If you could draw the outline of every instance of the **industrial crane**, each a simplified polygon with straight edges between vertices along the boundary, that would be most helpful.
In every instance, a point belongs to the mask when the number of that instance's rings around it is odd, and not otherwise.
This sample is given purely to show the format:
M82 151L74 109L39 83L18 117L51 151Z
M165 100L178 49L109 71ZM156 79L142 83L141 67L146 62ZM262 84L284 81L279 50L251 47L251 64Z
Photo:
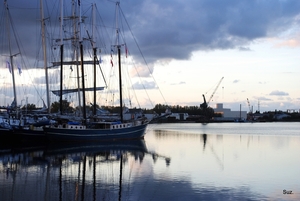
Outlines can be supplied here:
M204 94L202 95L204 100L204 101L201 105L200 103L200 108L205 109L207 109L208 106L210 101L211 101L213 97L219 86L224 78L223 76L218 83L216 87L210 97L208 101L207 102Z
M247 100L248 105L249 109L249 112L247 116L247 119L250 121L254 120L253 119L253 108L251 109L250 103L248 97Z
M247 101L249 109L249 113L253 113L252 112L250 104L249 99L247 97Z

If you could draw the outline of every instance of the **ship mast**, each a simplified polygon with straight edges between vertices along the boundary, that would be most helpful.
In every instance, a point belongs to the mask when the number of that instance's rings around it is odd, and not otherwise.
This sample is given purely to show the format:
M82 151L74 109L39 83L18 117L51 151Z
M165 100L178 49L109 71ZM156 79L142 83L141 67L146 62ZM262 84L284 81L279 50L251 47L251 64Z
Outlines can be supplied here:
M72 10L72 15L71 19L73 19L73 29L74 37L73 35L74 40L72 40L74 48L74 58L76 62L76 66L77 80L77 86L78 104L80 116L82 113L81 94L80 89L80 78L79 73L80 75L79 68L79 53L78 55L79 50L78 41L78 37L77 24L78 24L76 20L77 20L76 4L74 0L72 0L72 6L73 12Z
M116 33L117 41L116 45L118 53L118 58L119 74L119 82L120 104L120 117L122 123L123 121L123 105L122 98L123 100L122 93L122 82L121 65L121 46L119 42L119 33L118 22L118 18L120 2L117 2L116 5Z
M97 55L95 40L91 38L92 44L94 57L93 61L84 61L83 48L83 42L85 39L83 36L83 21L86 17L82 16L81 6L82 8L81 1L77 0L72 0L72 16L65 17L63 11L63 0L61 0L61 17L60 33L61 35L59 41L60 41L61 55L60 62L53 62L53 66L58 66L59 64L61 68L61 72L60 79L61 79L60 86L60 92L55 94L60 94L60 110L62 115L62 95L66 93L70 93L63 90L63 65L76 65L77 73L77 85L78 97L80 112L82 113L83 119L86 119L86 99L85 92L86 90L85 85L85 81L84 64L94 64L94 96L96 96L96 90L102 90L96 87L96 65L100 63L97 59ZM69 41L67 40L71 40L72 45L73 49L73 61L64 61L63 54L63 49L64 41ZM73 28L73 36L69 38L64 38L63 34L64 32L64 20L72 20ZM95 16L93 16L93 24L95 24ZM96 97L94 97L94 106L96 101ZM93 37L95 30L94 32L95 27L93 27ZM96 112L96 108L94 108L94 112ZM82 100L81 97L81 90L82 92ZM95 5L94 3L93 10L94 10ZM71 90L69 91L76 92ZM81 105L81 101L83 102Z
M13 57L19 54L19 53L12 55L12 51L11 42L10 34L11 26L10 28L11 22L9 11L8 5L6 0L4 0L4 4L6 8L7 14L8 15L6 15L8 19L7 20L7 26L8 42L9 49L10 61L10 70L12 75L13 87L14 101L12 102L16 104L11 105L15 108L13 109L17 109L17 103L16 88L15 79L14 68Z
M44 15L43 4L43 0L40 0L40 6L41 18L42 36L43 51L44 63L45 74L46 84L47 103L48 109L48 113L50 113L50 96L48 76L47 59L46 41L45 32L45 22Z
M63 93L62 95L63 87L63 19L64 21L63 6L64 8L63 0L61 0L60 3L61 9L60 26L60 69L61 67L60 72L60 113L62 116L63 112L63 106L62 97Z
M85 91L84 68L84 62L83 49L83 45L82 28L82 23L81 8L80 1L78 1L79 11L79 40L80 48L81 64L81 68L82 84L83 108L83 118L85 124L86 122L86 100Z
M95 16L95 6L97 5L93 4L92 11L92 20L93 24L92 29L92 42L94 62L94 78L93 76L94 82L94 95L93 99L94 97L93 104L93 114L96 115L96 89L97 85L96 78L96 70L97 54L97 50L95 40L96 40L95 37L95 21L96 23Z

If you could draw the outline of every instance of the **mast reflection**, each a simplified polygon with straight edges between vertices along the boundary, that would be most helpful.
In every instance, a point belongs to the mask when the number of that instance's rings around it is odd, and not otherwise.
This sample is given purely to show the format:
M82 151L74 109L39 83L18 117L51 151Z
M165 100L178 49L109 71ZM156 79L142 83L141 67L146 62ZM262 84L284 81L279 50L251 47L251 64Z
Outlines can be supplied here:
M134 170L129 170L130 168L137 169L143 164L143 160L146 155L153 158L154 163L159 158L164 158L170 165L170 158L162 156L154 152L148 151L144 140L132 140L128 141L119 141L82 144L80 143L36 145L22 146L0 147L0 179L5 172L5 185L0 186L0 194L9 200L29 199L30 197L23 194L24 191L31 192L30 194L35 196L37 200L64 200L68 198L76 200L105 200L108 198L115 200L122 200L124 192L127 188L122 188L126 183L126 187L131 183L136 182L133 178L128 179L127 174L132 175ZM32 184L24 187L24 182ZM7 192L8 187L12 193ZM38 190L35 188L38 183Z

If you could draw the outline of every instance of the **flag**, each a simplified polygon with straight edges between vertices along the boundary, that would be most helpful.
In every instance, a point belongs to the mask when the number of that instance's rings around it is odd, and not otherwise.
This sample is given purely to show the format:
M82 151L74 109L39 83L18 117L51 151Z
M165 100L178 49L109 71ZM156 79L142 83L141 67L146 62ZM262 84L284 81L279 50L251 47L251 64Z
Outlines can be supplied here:
M111 51L111 64L113 68L113 60L112 53L114 52L112 48Z
M21 66L18 62L17 66L19 74L20 76L22 72Z
M126 44L125 43L125 47L126 59L128 54L128 49Z
M10 63L7 61L6 60L6 65L9 70L10 74L12 70L11 67Z

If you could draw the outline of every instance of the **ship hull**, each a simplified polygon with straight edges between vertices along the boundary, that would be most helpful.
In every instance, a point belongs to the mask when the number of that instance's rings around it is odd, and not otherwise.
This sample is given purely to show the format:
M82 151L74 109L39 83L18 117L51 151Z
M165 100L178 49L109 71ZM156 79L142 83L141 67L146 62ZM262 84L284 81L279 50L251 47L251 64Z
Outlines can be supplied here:
M130 127L115 129L87 129L89 128L83 129L73 129L59 128L45 127L44 130L47 140L52 141L84 141L107 140L112 140L135 139L140 139L144 137L147 125L147 123L145 124Z

